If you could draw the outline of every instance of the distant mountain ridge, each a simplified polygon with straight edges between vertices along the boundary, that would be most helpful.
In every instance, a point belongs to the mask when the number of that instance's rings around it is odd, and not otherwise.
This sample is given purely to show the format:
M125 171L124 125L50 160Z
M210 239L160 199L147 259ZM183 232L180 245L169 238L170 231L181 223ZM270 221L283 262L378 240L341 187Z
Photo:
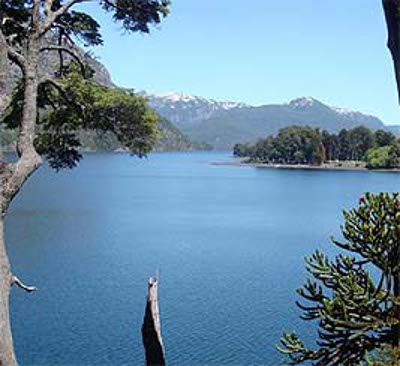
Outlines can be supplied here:
M158 113L172 122L179 128L197 125L203 121L212 117L216 113L233 109L247 107L247 105L243 103L231 102L228 101L222 102L197 96L187 95L182 93L172 92L157 95L153 94L147 94L146 92L142 92L148 99L150 106L155 109Z
M308 125L325 129L331 132L337 132L343 128L349 129L361 125L374 129L384 129L400 135L400 126L387 126L378 118L355 111L329 106L311 97L304 97L296 99L284 104L270 104L259 106L253 106L243 103L217 100L175 92L157 95L144 92L137 92L148 97L149 104L164 120L159 122L161 137L156 146L156 150L189 150L207 147L203 143L213 146L217 149L229 149L236 143L253 142L268 135L277 133L280 128L291 125ZM87 60L95 72L94 78L99 84L111 87L115 87L108 70L104 65L94 58L87 56ZM55 54L49 53L41 65L40 74L48 74L54 71L58 65L58 60ZM21 76L17 69L12 69L12 87Z
M163 96L147 95L150 104L158 113L172 122L193 141L198 141L207 143L218 149L229 149L236 143L253 142L260 138L264 138L268 135L277 133L280 128L291 125L309 125L333 132L337 132L343 128L349 129L362 125L374 130L379 129L389 130L395 133L399 131L399 126L386 126L379 118L356 111L329 106L311 97L298 98L284 104L274 104L259 106L251 106L243 103L225 102L219 102L215 100L175 93L170 93Z
M164 118L160 118L158 122L159 137L154 146L154 151L185 151L209 149L210 145L194 143L185 135L172 123ZM104 134L93 131L93 132L80 133L80 137L83 144L83 149L88 150L114 150L120 148L117 139L109 134ZM97 83L106 87L115 88L116 86L112 81L111 75L105 66L97 60L84 52L81 48L77 47L75 51L80 53L84 57L89 66L95 71L94 75L94 79ZM52 76L59 67L59 61L58 54L54 52L47 52L40 65L40 75ZM7 150L13 150L15 144L16 136L15 131L10 131L4 130L4 127L0 125L0 147ZM15 86L22 75L17 67L11 68L11 83L9 83L7 93L11 93L11 91ZM71 59L68 55L65 60Z

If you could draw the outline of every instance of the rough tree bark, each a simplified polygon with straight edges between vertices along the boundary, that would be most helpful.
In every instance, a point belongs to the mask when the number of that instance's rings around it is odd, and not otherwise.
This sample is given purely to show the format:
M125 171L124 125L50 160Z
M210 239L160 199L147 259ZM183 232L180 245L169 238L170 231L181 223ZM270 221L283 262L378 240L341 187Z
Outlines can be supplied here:
M6 251L4 236L4 218L5 212L1 208L0 217L0 366L13 366L17 365L16 359L14 354L9 313L9 300L11 281L11 276L10 265ZM8 87L9 63L6 40L0 33L0 116L2 115L8 102L8 97L7 93ZM7 166L0 148L0 206L5 208L4 201L3 191L7 173ZM0 20L2 20L1 15Z
M151 366L161 366L165 365L164 347L161 334L161 326L159 313L158 296L158 282L156 278L149 278L147 301L144 320L142 328L143 343L144 345L146 357L146 365Z
M7 163L0 152L0 366L17 366L14 350L9 317L9 298L11 286L15 283L20 287L29 292L36 288L25 286L20 280L13 276L7 255L4 236L4 219L11 201L29 177L41 164L41 159L34 148L34 144L37 108L39 45L39 39L33 33L29 40L25 57L22 63L23 56L15 54L9 48L4 37L0 30L0 114L2 114L8 102L7 89L10 61L14 56L19 58L18 62L23 72L25 81L25 98L23 108L23 115L21 123L17 149L19 158L16 163ZM26 58L30 62L25 62Z
M399 102L400 104L400 0L382 0L388 33L388 40L387 45L390 51L393 60L398 96ZM395 315L398 321L398 324L394 325L393 333L394 333L394 347L400 347L400 306L396 306L395 311ZM395 296L400 300L400 272L395 277L393 287ZM398 260L400 265L400 251L398 254Z
M388 33L388 40L387 45L391 53L393 61L396 80L399 101L400 103L400 0L382 0L385 16Z
M11 330L9 316L9 297L11 282L11 277L10 266L6 252L4 237L4 222L3 217L0 217L0 366L13 366L17 365L16 359L14 354L13 347Z

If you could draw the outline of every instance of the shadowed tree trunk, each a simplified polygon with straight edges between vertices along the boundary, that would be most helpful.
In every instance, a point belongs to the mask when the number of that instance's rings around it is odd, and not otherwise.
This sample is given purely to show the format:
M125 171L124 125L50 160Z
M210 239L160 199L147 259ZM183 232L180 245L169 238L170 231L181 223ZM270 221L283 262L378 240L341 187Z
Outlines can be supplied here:
M146 360L146 365L151 366L161 366L165 365L164 348L161 333L161 327L159 314L158 295L158 282L156 278L149 278L147 301L144 320L142 328L143 343L145 348Z
M13 366L17 365L14 353L9 314L9 300L11 280L11 275L10 266L6 250L4 238L4 217L5 213L2 208L0 215L0 366ZM7 90L9 70L9 62L7 50L7 45L4 37L0 33L0 116L1 118L8 101ZM4 200L3 193L7 170L3 157L2 151L0 145L0 206L4 207Z
M390 51L393 60L396 80L397 88L398 92L399 102L400 104L400 0L382 0L385 16L388 33L388 40L387 45Z
M38 41L33 36L28 45L27 55L30 62L24 63L23 70L25 81L25 95L22 118L17 146L19 160L15 163L7 163L0 152L0 366L16 366L17 364L14 352L9 317L9 297L11 285L15 284L29 292L36 288L26 286L17 278L13 276L6 251L4 232L4 218L12 200L32 173L41 165L42 160L35 150L34 144L37 108L38 68ZM0 31L0 116L7 104L7 88L9 69L9 55L3 47L4 38Z
M400 0L382 0L388 32L388 40L387 45L391 53L393 61L398 95L399 102L400 104ZM396 334L394 345L396 347L400 347L400 307L398 304L395 309L395 315L399 323L394 326L394 334ZM394 279L394 294L400 301L400 272L399 270ZM397 256L400 265L400 251Z

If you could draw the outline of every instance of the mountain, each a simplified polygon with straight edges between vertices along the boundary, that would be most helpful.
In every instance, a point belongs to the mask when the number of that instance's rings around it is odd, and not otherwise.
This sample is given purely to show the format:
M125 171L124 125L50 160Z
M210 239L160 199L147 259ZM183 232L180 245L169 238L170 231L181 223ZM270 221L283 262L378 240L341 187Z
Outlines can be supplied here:
M232 109L238 109L246 107L245 103L227 102L219 102L214 100L196 96L186 95L182 93L171 92L166 94L154 95L143 92L142 94L147 97L150 105L153 108L161 115L175 124L179 128L185 128L191 126L195 126L208 119L220 112L224 111L228 111Z
M199 143L193 142L167 119L161 118L159 121L159 125L160 137L157 141L154 147L154 151L182 151L205 150L209 150L213 147L204 143Z
M268 135L277 133L280 128L290 125L308 125L325 129L331 132L337 132L343 128L351 128L361 125L374 129L385 129L400 135L400 126L387 126L378 118L354 111L329 106L311 97L299 98L285 104L275 104L259 106L252 106L242 103L222 101L173 92L161 95L154 95L141 92L140 94L146 96L151 107L163 118L160 122L161 137L157 144L157 150L190 150L204 148L210 145L218 149L229 149L236 143L253 142ZM115 87L108 71L101 63L87 55L88 61L95 72L95 80L104 86ZM49 74L57 68L58 59L56 54L49 52L41 67L41 74ZM105 141L101 142L97 136L90 136L91 144L96 142L101 146L107 146L112 142L104 136ZM13 72L14 85L20 76L16 68ZM196 141L202 144L196 144L191 141ZM76 50L84 54L81 49Z
M158 123L159 131L160 136L154 147L154 151L181 151L210 149L210 145L193 142L174 125L165 118L161 117ZM82 143L84 149L93 150L113 150L120 147L115 137L110 134L105 134L93 131L94 132L81 132L80 136ZM95 81L101 85L112 88L117 86L112 81L110 73L104 65L94 58L84 53L83 50L77 47L75 51L81 54L81 55L95 72L94 77ZM59 66L59 60L57 52L47 52L40 66L40 74L44 76L52 76ZM0 124L0 146L7 150L12 150L15 143L16 137L15 131L6 131ZM11 81L9 88L6 92L10 93L13 88L21 77L21 72L17 67L13 67L11 71ZM71 60L70 56L66 55L65 60Z
M274 104L255 107L240 103L218 102L199 97L194 97L175 93L164 96L149 96L149 101L153 108L161 115L169 119L194 141L200 141L208 143L218 149L229 149L236 143L253 142L268 135L277 133L280 128L290 125L308 125L325 129L331 132L337 132L343 128L353 128L360 125L373 129L384 129L396 131L396 126L387 127L379 118L358 112L341 108L331 107L311 97L299 98L285 104Z
M160 118L158 123L159 137L154 146L154 151L186 151L211 149L211 147L204 144L198 144L194 143L176 127L169 121L164 118ZM83 148L92 151L112 151L121 149L121 146L113 133L105 133L98 131L82 131L79 135ZM7 143L7 138L3 140Z

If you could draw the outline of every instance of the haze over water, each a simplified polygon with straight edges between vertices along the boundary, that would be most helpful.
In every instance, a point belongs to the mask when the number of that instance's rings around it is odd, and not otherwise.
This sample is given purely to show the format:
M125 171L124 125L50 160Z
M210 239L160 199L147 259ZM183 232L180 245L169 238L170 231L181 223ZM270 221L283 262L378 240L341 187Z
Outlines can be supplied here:
M142 365L144 361L140 330L143 318L148 277L160 272L160 306L167 361L169 365L277 365L282 357L273 349L283 330L296 330L304 334L312 334L312 327L298 320L295 291L305 280L304 257L320 247L334 254L328 237L338 234L342 209L354 206L365 191L399 191L400 175L395 173L282 170L214 166L209 162L229 160L229 152L151 154L148 159L140 160L121 154L94 154L86 156L79 169L58 174L44 168L30 180L14 204L8 218L6 235L14 271L27 282L39 287L41 291L28 295L15 289L12 294L12 319L17 352L21 365Z

